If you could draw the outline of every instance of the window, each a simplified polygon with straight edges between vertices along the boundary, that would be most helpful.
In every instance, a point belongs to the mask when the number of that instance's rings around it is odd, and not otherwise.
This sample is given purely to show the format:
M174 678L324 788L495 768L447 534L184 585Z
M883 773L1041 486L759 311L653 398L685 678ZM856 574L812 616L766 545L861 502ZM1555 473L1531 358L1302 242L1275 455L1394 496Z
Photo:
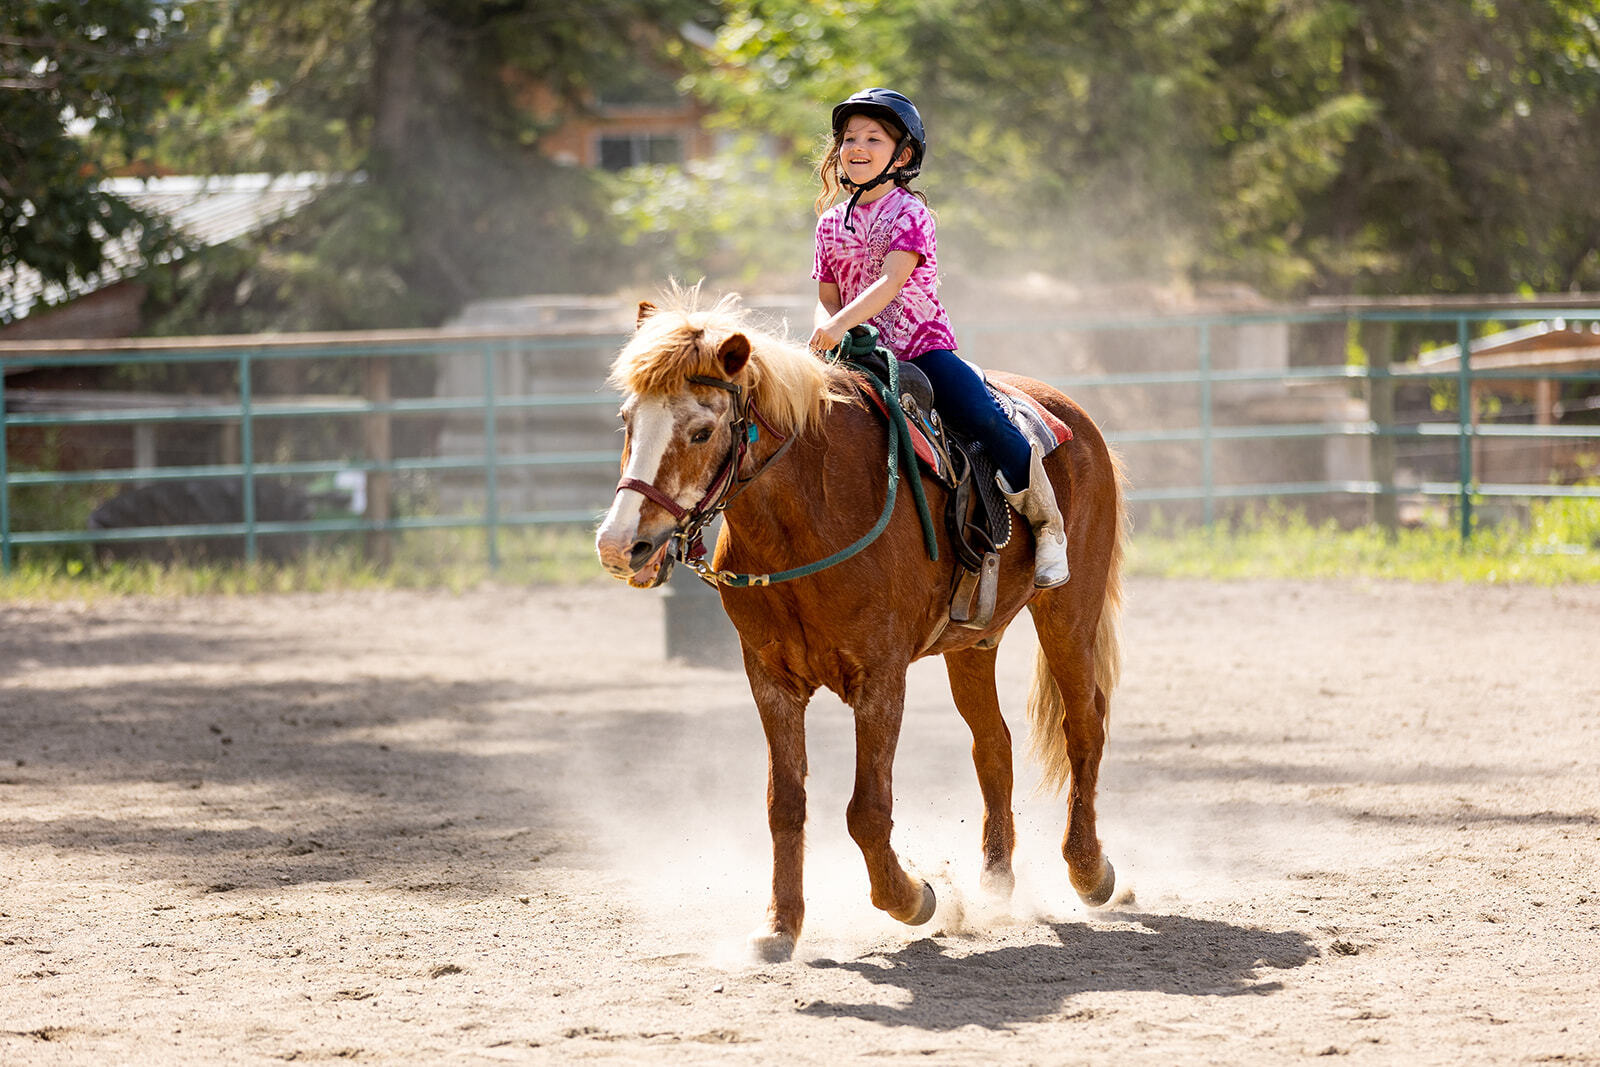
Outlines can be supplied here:
M683 162L683 150L681 138L675 134L642 134L608 134L598 137L599 165L606 170L616 171L639 165L674 165Z

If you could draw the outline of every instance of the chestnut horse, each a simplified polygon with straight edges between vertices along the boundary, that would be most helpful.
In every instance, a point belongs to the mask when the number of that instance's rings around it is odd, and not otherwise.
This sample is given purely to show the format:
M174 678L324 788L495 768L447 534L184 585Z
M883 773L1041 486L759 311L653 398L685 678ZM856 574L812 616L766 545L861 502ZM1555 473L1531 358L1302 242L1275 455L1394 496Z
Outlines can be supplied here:
M929 558L911 493L900 493L880 537L827 568L782 580L862 539L887 502L889 438L884 417L861 399L858 376L754 325L731 298L703 307L695 290L673 292L665 308L641 303L636 332L615 360L611 381L624 395L623 480L596 536L599 559L610 573L642 588L660 585L686 540L680 535L721 509L725 520L708 575L719 580L721 601L739 636L744 666L768 746L768 816L774 851L770 908L751 944L762 958L789 958L803 923L802 865L806 799L805 711L811 695L824 686L853 708L857 751L847 828L866 859L872 904L909 925L930 920L936 899L930 885L908 875L891 846L891 778L910 662L927 655L943 655L956 707L969 726L984 811L981 835L984 887L1007 896L1013 886L1012 740L1000 711L995 681L996 645L1016 613L1028 606L1040 642L1029 705L1033 743L1047 787L1069 787L1063 850L1072 887L1092 907L1110 899L1116 879L1096 831L1095 797L1111 694L1120 672L1120 572L1125 524L1120 469L1096 426L1077 404L1047 384L1005 374L1071 427L1073 437L1045 460L1067 527L1072 576L1066 585L1042 590L1033 587L1032 538L1021 521L1002 553L997 606L987 630L947 624L957 558L941 529L938 562ZM943 487L929 480L924 490L935 515L944 509Z

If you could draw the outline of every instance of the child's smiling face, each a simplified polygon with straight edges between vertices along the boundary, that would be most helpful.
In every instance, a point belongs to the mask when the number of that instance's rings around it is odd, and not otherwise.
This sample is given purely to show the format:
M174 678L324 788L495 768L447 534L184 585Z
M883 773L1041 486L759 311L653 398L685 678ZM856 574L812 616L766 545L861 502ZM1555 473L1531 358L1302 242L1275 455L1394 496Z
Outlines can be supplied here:
M894 155L898 138L883 122L865 115L854 115L847 120L840 142L839 159L847 177L854 183L864 183L876 177L886 169Z

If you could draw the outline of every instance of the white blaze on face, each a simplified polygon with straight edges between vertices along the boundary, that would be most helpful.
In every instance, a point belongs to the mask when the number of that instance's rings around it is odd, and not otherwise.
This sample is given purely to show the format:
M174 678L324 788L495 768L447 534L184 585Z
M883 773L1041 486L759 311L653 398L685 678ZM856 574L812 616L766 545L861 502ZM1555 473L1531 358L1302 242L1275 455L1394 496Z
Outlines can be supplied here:
M654 485L667 449L673 438L676 416L673 403L665 397L641 398L631 414L629 459L622 476ZM634 491L621 491L616 494L609 510L597 533L596 546L602 563L615 573L626 573L628 566L628 559L637 536L644 496Z

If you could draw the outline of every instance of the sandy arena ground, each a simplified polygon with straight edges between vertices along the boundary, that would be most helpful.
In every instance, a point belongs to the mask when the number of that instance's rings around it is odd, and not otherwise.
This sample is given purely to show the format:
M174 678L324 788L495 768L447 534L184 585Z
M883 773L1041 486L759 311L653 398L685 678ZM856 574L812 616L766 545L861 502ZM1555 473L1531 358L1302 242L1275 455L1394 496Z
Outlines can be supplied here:
M0 606L0 1064L162 1065L344 1060L378 1063L499 1062L1226 1064L1302 1061L1426 1064L1600 1063L1600 591L1367 584L1134 582L1130 587L1125 683L1117 698L1101 796L1102 836L1135 900L1094 914L1076 904L1057 853L1060 803L1019 796L1019 890L1008 909L987 902L976 887L978 797L964 733L937 662L917 665L897 767L897 847L940 891L934 923L906 929L869 907L861 862L843 827L852 755L847 710L826 694L813 704L808 930L794 962L758 966L742 950L765 905L764 754L743 674L665 661L661 595L612 586ZM1002 648L1002 693L1018 730L1034 646L1019 623Z

